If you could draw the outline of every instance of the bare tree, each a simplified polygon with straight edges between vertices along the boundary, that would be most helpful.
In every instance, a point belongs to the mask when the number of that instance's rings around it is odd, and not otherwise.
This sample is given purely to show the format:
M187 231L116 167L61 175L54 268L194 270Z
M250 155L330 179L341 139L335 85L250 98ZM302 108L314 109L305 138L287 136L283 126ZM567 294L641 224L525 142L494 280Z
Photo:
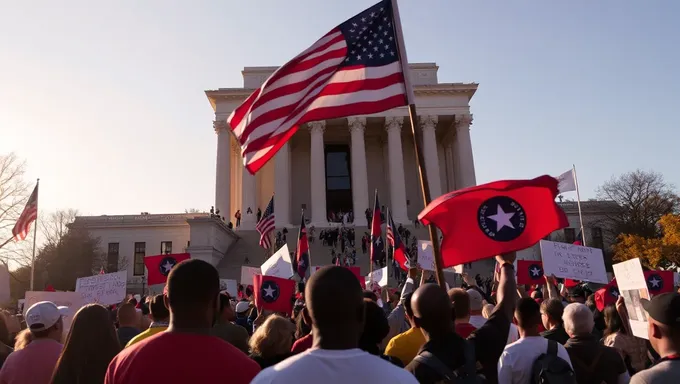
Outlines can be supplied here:
M648 238L659 237L660 229L657 224L660 218L666 214L677 213L680 209L680 198L677 194L673 185L666 183L662 174L651 171L636 170L613 178L597 189L597 199L613 201L618 204L620 209L606 214L605 219L611 223L610 227L615 237L621 234L633 234Z
M25 162L21 161L13 152L5 155L0 155L0 259L5 260L9 260L20 259L24 257L24 244L18 244L11 241L7 242L12 236L11 231L22 211L27 200L28 184L24 181L25 167Z
M74 222L78 212L76 209L67 209L65 210L60 210L44 215L39 222L41 232L40 234L44 237L45 245L51 245L55 246L59 244L60 240L68 233L68 225Z

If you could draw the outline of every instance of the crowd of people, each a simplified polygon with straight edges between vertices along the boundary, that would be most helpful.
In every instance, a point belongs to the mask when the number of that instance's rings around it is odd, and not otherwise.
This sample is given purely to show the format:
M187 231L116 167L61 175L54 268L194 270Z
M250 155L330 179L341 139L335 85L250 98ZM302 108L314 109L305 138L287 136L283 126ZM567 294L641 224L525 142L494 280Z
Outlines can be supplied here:
M0 314L0 383L105 383L109 384L162 383L490 383L510 384L549 383L609 384L630 383L677 383L680 378L680 293L664 293L642 303L649 316L648 341L632 336L622 299L600 312L589 304L590 298L581 287L559 292L554 277L546 278L544 285L526 287L515 284L514 253L495 257L499 266L492 281L465 276L463 286L446 289L429 282L428 274L411 267L400 292L362 290L357 277L348 269L337 266L322 267L307 280L291 313L271 313L256 306L253 297L235 298L220 290L218 271L208 263L195 259L178 263L170 273L163 294L148 297L137 303L134 298L111 309L95 303L79 308L66 332L63 309L50 302L38 302L27 308L22 325L16 324L9 314Z

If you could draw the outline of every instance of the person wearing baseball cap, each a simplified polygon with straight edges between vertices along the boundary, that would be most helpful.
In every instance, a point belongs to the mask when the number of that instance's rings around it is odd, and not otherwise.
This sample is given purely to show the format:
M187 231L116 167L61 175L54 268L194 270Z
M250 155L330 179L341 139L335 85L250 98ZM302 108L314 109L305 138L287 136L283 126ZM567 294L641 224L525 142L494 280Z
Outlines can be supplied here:
M61 343L63 328L62 314L59 308L53 302L44 301L33 304L26 312L25 320L33 340L28 346L9 355L0 372L0 383L25 383L46 384L50 383L52 374L62 349Z
M651 368L639 372L631 378L630 384L646 384L679 383L680 379L680 293L664 293L656 296L651 300L641 299L640 301L648 316L648 337L653 349L662 357Z

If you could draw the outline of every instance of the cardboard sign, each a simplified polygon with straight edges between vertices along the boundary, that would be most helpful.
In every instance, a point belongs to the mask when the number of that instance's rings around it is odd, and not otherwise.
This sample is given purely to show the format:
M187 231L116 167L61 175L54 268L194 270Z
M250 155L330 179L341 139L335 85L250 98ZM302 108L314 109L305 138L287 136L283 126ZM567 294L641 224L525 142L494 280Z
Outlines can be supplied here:
M232 297L236 297L238 293L238 285L236 280L230 279L220 279L220 292L227 292Z
M648 323L646 311L642 307L640 299L650 299L647 283L639 258L635 258L621 263L614 264L613 268L619 292L624 298L625 304L628 314L631 330L634 336L646 339L648 339Z
M76 284L76 292L81 294L85 303L98 303L104 305L110 305L120 303L125 299L127 284L127 271L121 271L119 272L96 275L88 277L78 278Z
M281 248L262 264L260 268L263 276L270 276L288 279L294 275L290 255L287 244L284 244Z
M435 270L433 246L431 241L418 240L418 258L417 260L418 264L422 270L433 271Z
M540 246L543 263L544 274L549 276L553 274L557 277L606 284L609 282L606 271L602 251L600 249L571 244L541 240Z
M242 266L241 269L241 274L240 283L244 285L244 287L248 285L251 285L253 280L253 276L261 274L260 268L256 267Z
M378 284L381 288L388 285L388 278L389 274L386 266L380 269L374 270L365 277L365 281L367 286L371 286L371 282Z
M62 317L64 325L64 333L67 334L73 317L78 310L84 305L87 304L80 293L74 292L59 292L37 291L27 291L25 295L25 302L23 314L25 316L28 309L34 304L41 301L50 301L59 306L69 307L67 313Z

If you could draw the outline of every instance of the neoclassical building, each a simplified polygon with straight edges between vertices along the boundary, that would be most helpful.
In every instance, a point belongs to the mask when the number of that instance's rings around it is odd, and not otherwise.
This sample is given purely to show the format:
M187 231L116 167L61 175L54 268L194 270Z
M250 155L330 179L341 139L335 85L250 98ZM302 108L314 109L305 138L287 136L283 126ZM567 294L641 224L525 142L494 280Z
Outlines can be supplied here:
M246 67L243 71L243 87L208 90L206 94L215 112L214 129L217 135L217 153L215 207L232 220L237 209L242 212L242 230L254 229L256 216L247 212L265 208L274 193L277 227L299 225L301 208L305 210L305 216L317 227L328 226L328 212L355 212L355 225L366 225L364 211L373 203L374 191L378 190L381 205L389 206L396 223L412 223L423 207L413 141L407 108L398 108L378 114L320 121L303 125L273 159L253 176L243 166L240 148L226 121L231 112L275 71L277 67ZM429 178L430 190L433 198L447 192L476 184L474 162L470 136L471 116L469 104L479 85L474 83L439 83L437 76L438 66L434 63L410 63L411 75L423 137L425 164Z

